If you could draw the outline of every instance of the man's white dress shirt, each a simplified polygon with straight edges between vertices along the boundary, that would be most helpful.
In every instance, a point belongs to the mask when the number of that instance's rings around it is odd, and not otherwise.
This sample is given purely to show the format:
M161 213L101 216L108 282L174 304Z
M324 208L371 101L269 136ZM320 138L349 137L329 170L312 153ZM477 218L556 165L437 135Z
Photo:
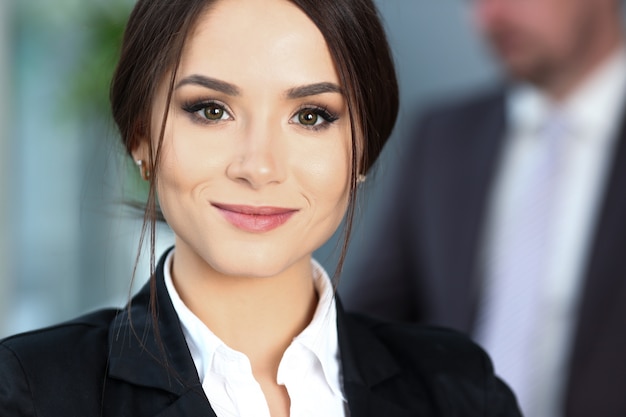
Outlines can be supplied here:
M564 151L562 169L555 199L556 215L553 220L544 281L541 285L541 298L537 304L542 318L537 333L535 354L525 359L536 374L532 386L525 389L532 397L527 405L521 400L522 411L529 417L553 417L562 415L560 404L567 375L567 367L583 276L587 266L590 248L604 195L619 128L622 124L626 86L626 51L620 49L591 75L582 86L562 102L553 102L541 92L529 86L517 86L508 97L508 132L504 155L491 205L488 228L485 240L485 263L494 251L494 245L499 244L506 222L512 219L517 197L522 192L523 184L544 149L539 132L552 114L557 113L567 121L568 137ZM478 341L489 350L489 340L479 337ZM486 329L477 328L477 334L487 334Z

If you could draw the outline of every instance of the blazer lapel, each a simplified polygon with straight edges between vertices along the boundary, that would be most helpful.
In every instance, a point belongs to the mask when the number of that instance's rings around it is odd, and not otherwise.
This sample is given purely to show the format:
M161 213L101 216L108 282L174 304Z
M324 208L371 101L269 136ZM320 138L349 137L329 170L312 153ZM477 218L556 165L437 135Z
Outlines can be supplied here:
M626 248L626 113L625 115L616 146L603 202L599 214L595 235L589 256L589 261L582 289L578 323L575 338L574 362L581 362L589 354L601 333L606 332L601 325L610 321L611 316L626 314L623 297L626 293L626 258L623 253ZM611 337L617 337L616 333Z
M350 412L350 417L367 417L365 416L378 417L382 416L389 417L410 417L415 415L408 410L401 408L397 405L375 394L365 385L358 383L344 381L344 387L348 401Z
M385 346L376 338L366 326L346 315L337 297L337 327L343 374L343 382L351 417L377 417L381 416L390 417L408 417L414 414L393 401L381 396L377 389L378 385L399 375L402 369Z
M506 131L506 112L504 91L498 91L481 100L456 110L453 116L438 121L437 128L433 127L429 143L432 149L424 162L428 167L424 174L425 202L423 206L429 210L426 224L421 224L419 233L428 233L428 242L435 242L431 249L431 258L439 261L427 283L429 287L425 292L434 297L432 317L426 317L426 321L467 331L471 329L481 290L481 248L494 177L497 171Z
M626 112L623 116L621 129L618 136L602 203L599 209L595 233L589 249L588 263L580 290L580 298L572 352L569 361L568 385L566 389L565 413L569 416L606 415L623 415L626 408L623 393L623 388L626 382L626 367L624 363L623 354L626 349L626 279L626 258L623 252L626 247Z
M450 253L448 259L457 259L459 262L451 262L451 276L459 282L446 279L442 281L453 283L452 287L444 289L459 297L443 308L449 309L451 305L465 305L465 316L458 319L464 321L453 327L470 331L473 324L483 284L482 280L483 274L479 267L483 263L480 251L483 246L484 234L489 216L490 201L494 183L493 179L497 174L506 136L506 110L504 93L501 91L488 102L483 103L483 108L477 109L484 117L473 117L466 133L459 131L460 136L466 135L476 140L468 141L465 156L467 168L465 172L467 177L464 181L468 181L466 187L460 187L455 190L460 198L455 210L460 210L455 217L450 217L460 222L457 230L464 232L450 238L457 241L458 251Z
M204 417L217 417L203 393L201 396L198 392L188 391L180 397L168 407L154 417L182 417L180 416L191 417L201 416Z
M158 335L156 334L151 312L150 283L146 284L143 288L132 300L129 308L121 312L115 320L109 331L110 358L109 367L109 377L127 382L135 386L151 388L177 398L158 414L157 417L182 416L203 416L216 417L205 395L198 377L193 360L190 354L176 313L167 294L163 276L164 254L159 263L156 273L156 296L154 300L158 317Z

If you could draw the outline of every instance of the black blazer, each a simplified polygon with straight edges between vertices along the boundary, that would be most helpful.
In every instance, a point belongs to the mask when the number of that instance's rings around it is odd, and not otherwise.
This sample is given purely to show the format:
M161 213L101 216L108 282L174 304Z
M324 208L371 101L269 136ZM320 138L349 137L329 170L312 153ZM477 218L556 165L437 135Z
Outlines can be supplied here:
M405 159L398 165L377 229L368 237L369 247L358 257L359 265L343 281L356 284L340 292L348 308L388 318L449 326L468 333L472 330L481 287L480 253L491 191L500 161L506 128L504 91L497 91L428 112L402 154ZM590 248L590 256L585 269L573 349L569 362L565 408L567 417L608 416L626 416L626 258L626 127L622 121L607 186Z
M163 278L163 256L157 270L155 302L158 306L158 326L163 348L157 343L149 311L150 293L148 284L133 298L130 308L125 310L102 310L60 325L8 338L0 343L0 413L2 417L133 417L216 416L203 391L177 317L166 290ZM337 323L343 370L344 387L352 417L465 416L519 416L514 397L505 385L494 376L489 359L481 349L457 332L406 324L391 324L345 313L338 302Z

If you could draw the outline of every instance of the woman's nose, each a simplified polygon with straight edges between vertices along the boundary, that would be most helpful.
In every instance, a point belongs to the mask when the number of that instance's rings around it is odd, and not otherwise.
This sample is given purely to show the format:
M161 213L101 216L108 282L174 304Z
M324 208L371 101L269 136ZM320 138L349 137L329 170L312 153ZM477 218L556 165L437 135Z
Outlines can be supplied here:
M257 125L250 128L244 139L242 140L240 149L235 154L233 159L227 168L227 176L234 181L248 183L253 189L258 189L264 186L274 183L280 183L284 181L286 176L286 160L287 154L283 140L280 134L275 131L274 132L266 126L261 126Z

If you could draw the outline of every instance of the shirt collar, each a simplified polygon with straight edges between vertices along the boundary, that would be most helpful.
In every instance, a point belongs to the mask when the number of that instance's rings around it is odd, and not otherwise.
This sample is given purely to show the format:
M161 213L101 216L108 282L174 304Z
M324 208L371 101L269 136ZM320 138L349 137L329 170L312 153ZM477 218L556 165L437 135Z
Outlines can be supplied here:
M336 317L335 292L328 274L318 262L312 259L314 283L319 299L317 307L312 320L309 324L293 341L288 350L295 344L304 347L306 351L310 352L321 365L327 383L334 393L345 399L342 388ZM242 354L230 348L218 337L185 305L174 286L171 274L171 267L175 250L171 250L167 256L164 266L164 279L169 296L181 322L181 326L200 379L202 382L206 374L213 366L216 353L233 357L233 359ZM242 361L231 361L233 363Z
M319 298L317 307L312 320L308 326L293 340L292 345L299 344L305 348L315 356L321 365L327 383L336 395L340 396L345 400L341 386L341 372L336 321L335 293L332 282L323 267L316 260L311 260L313 270L314 284ZM281 371L279 367L279 380Z
M163 271L165 284L170 298L181 323L182 330L199 376L200 381L204 381L205 376L212 366L214 357L219 348L223 351L227 351L226 346L184 303L180 297L173 283L171 269L175 248L167 254L164 265Z
M620 118L626 87L626 51L625 47L620 47L608 58L571 94L563 102L555 102L542 91L529 84L520 84L515 86L507 98L507 114L511 128L515 131L524 131L537 132L551 115L556 112L560 113L567 121L573 131L602 131L606 129L611 129ZM593 137L606 135L589 135Z

